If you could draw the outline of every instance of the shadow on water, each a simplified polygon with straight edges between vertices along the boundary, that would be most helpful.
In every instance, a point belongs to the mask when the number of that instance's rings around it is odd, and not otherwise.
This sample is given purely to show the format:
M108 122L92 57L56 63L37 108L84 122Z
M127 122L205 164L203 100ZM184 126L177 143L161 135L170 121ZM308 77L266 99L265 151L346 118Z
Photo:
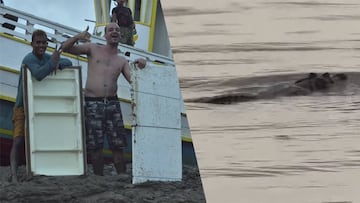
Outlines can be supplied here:
M307 73L301 74L289 74L265 76L245 78L234 78L223 81L215 81L209 82L198 80L197 83L193 81L183 81L182 86L186 88L194 87L194 85L199 89L203 88L216 90L219 86L223 87L219 89L229 89L226 91L219 92L214 95L196 98L190 98L185 100L185 102L194 103L229 104L252 101L262 99L273 99L278 97L291 96L313 96L311 95L322 96L330 95L345 96L360 94L360 73L356 72L347 72L348 79L344 81L339 81L333 84L330 84L328 88L324 90L314 91L310 91L307 89L301 88L293 84L296 80L307 77ZM335 72L330 74L336 74Z
M250 167L246 167L246 163L230 163L230 167L224 168L207 168L203 169L203 176L207 177L212 176L216 176L237 177L241 178L242 177L269 177L282 176L299 175L303 173L312 172L318 172L333 173L341 171L345 168L353 167L355 168L360 166L359 160L349 160L323 161L316 160L312 161L306 161L301 164L297 165L274 165L266 166ZM259 160L259 164L267 162L266 160Z

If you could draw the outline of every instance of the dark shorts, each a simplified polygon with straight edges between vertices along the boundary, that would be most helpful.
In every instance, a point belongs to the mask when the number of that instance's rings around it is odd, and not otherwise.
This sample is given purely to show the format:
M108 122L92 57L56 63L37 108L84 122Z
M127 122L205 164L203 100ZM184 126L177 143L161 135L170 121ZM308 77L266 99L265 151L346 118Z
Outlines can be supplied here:
M104 140L106 136L110 148L112 150L121 149L127 146L126 139L126 131L124 127L121 111L120 104L117 97L104 101L103 98L92 98L90 99L86 97L85 100L85 118L86 137L87 149L93 150L96 149L102 149L104 145Z

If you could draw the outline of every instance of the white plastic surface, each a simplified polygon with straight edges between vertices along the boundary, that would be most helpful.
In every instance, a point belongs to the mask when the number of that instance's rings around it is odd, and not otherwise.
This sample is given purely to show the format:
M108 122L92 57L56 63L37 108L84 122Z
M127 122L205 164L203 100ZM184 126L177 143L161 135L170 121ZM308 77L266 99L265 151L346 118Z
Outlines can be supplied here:
M181 100L178 80L175 69L170 67L161 67L153 65L149 65L143 70L132 67L132 81L133 94L132 98L134 103L134 115L132 144L133 154L133 183L140 183L148 181L181 181L182 177L182 156L181 133Z
M26 143L27 149L27 158L29 162L28 168L28 172L34 175L50 175L54 176L67 175L81 175L85 173L85 157L83 133L83 126L82 101L80 92L81 88L80 76L81 72L79 68L71 68L58 71L56 75L48 76L41 81L32 78L29 70L27 70L25 79L27 92L27 99L25 102L27 111L26 116L28 123L28 127Z

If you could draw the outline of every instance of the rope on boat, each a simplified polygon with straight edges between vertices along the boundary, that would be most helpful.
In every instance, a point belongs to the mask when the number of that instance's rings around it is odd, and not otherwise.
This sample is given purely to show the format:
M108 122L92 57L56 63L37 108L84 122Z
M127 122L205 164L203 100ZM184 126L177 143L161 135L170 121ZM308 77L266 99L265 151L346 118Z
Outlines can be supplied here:
M138 95L138 89L137 68L135 63L131 62L129 62L130 67L131 81L131 86L130 90L131 96L131 100L132 118L132 134L134 144L136 141L136 136L135 138L136 133L137 119L136 111L137 111L136 103Z

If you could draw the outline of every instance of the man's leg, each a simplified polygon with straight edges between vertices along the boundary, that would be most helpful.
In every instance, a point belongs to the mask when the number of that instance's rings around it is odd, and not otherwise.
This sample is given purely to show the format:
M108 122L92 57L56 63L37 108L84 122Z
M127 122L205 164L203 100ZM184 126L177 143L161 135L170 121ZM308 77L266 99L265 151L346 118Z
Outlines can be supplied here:
M126 167L123 153L123 149L126 145L125 140L125 133L123 132L126 132L123 125L122 115L121 113L120 102L116 100L117 101L110 101L108 105L107 106L107 111L108 119L107 124L106 135L108 140L109 146L112 151L113 155L113 160L115 168L116 168L117 174L125 173L126 171Z
M18 182L17 170L18 168L21 153L23 152L24 144L25 143L24 140L25 140L23 136L18 136L13 138L13 143L10 154L10 163L11 177L11 181L14 182Z
M124 158L123 151L122 149L112 150L113 156L113 160L115 168L116 168L117 174L126 173L126 166Z
M97 175L103 176L103 170L104 166L102 148L103 150L103 140L104 140L102 128L103 112L103 106L96 102L92 101L85 101L85 112L86 120L85 118L86 137L86 141L88 153L93 167L94 174Z
M96 175L98 175L103 176L103 172L104 164L103 158L102 149L98 149L94 150L91 150L90 155L91 160L95 176Z

